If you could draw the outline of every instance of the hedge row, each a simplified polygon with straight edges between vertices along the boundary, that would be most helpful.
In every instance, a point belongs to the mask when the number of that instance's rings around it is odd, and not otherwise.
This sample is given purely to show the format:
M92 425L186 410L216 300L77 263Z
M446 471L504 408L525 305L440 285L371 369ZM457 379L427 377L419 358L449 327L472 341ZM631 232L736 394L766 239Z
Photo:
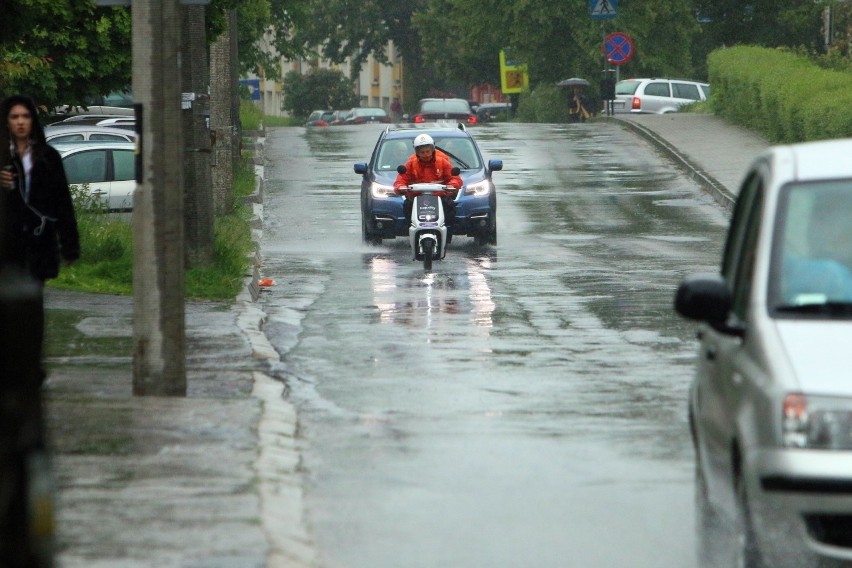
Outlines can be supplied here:
M784 143L852 136L852 74L824 69L804 57L780 50L753 46L737 46L713 51L708 58L708 74L712 86L711 103L715 111L735 122L760 132L771 142Z

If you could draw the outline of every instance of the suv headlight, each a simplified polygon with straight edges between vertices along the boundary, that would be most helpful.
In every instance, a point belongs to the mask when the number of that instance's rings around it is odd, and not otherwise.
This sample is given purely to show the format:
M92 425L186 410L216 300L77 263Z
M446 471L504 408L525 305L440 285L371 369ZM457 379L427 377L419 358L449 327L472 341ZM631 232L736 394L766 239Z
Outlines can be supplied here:
M372 197L378 199L382 199L390 197L395 195L394 191L392 186L371 182L370 189Z
M483 196L487 195L490 191L490 185L487 179L476 183L470 184L466 186L464 191L464 195Z
M848 398L817 396L809 396L799 393L786 395L783 405L782 423L783 443L785 447L815 449L846 450L852 449L852 399Z

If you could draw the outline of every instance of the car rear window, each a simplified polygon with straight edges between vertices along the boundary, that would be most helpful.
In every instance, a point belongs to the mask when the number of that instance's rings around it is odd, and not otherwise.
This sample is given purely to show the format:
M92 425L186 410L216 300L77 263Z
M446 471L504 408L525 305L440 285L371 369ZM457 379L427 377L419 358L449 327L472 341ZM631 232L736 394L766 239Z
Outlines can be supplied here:
M135 156L133 150L114 150L113 155L114 175L116 181L127 181L135 179Z
M616 84L615 91L615 95L633 95L638 87L640 83L639 81L620 81Z
M426 113L437 112L460 113L470 114L470 108L468 102L461 100L439 100L437 101L423 101L421 105L421 112Z

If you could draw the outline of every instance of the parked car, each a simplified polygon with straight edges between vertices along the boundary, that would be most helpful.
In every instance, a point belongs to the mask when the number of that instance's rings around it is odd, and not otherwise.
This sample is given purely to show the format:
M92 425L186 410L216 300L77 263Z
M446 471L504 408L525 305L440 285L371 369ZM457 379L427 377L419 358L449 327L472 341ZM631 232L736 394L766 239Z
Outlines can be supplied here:
M337 110L333 111L331 118L330 116L329 124L333 126L337 126L345 124L345 119L352 113L352 109L348 110Z
M848 565L852 559L852 331L852 160L852 138L773 147L755 159L741 185L727 236L720 273L688 276L677 289L675 308L683 316L700 322L698 361L689 399L689 422L696 450L696 490L700 551L707 565L786 568ZM721 554L734 549L739 557L726 563Z
M417 123L421 123L441 121L450 121L459 122L468 125L473 125L478 123L477 115L473 113L467 100L455 98L427 98L419 100L418 109L410 121Z
M511 112L511 103L507 102L503 102L501 103L483 103L478 106L475 112L479 122L487 122L495 120L507 120Z
M112 128L118 128L133 131L135 131L135 118L133 115L128 117L119 117L107 118L96 122L97 126Z
M460 168L460 175L464 184L456 199L456 220L452 230L454 236L466 235L474 238L478 244L497 244L496 208L497 204L496 189L492 180L493 172L502 170L502 160L491 159L486 163L474 138L464 126L459 127L405 128L388 127L380 134L369 162L354 164L354 171L362 176L361 188L362 237L365 242L377 244L383 239L408 236L408 225L403 210L403 197L393 194L393 185L397 175L397 167L404 164L414 151L413 140L419 134L429 134L435 141L437 150L444 152L454 166Z
M388 123L392 122L390 117L384 109L376 107L360 107L356 108L353 108L344 120L344 124Z
M613 102L613 111L617 113L655 113L659 114L677 112L681 106L695 102L708 100L710 93L710 84L696 81L672 79L642 78L640 79L629 79L618 81L615 86L615 98Z
M94 125L63 123L46 125L44 129L46 140L50 143L62 143L84 141L107 141L134 142L137 134L133 131Z
M328 126L334 111L330 110L314 110L309 116L304 126L307 127L317 127Z
M133 207L133 194L136 188L135 173L135 142L88 141L71 143L53 144L60 154L69 185L79 185L88 184L88 190L93 198L102 201L106 210L113 211L131 211Z

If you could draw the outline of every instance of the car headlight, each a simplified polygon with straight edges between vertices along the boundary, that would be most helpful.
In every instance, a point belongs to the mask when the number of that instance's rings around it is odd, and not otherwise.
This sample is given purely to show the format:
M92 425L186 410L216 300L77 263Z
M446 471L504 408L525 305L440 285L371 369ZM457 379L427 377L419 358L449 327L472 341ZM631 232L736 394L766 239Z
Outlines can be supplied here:
M845 450L852 449L852 399L835 397L811 396L799 393L786 395L783 405L782 426L784 446L794 448Z
M385 185L374 182L370 184L370 189L372 197L378 199L383 199L395 195L394 191L392 186Z
M490 190L490 185L488 180L483 180L483 181L467 185L464 191L464 195L483 196L488 194Z

